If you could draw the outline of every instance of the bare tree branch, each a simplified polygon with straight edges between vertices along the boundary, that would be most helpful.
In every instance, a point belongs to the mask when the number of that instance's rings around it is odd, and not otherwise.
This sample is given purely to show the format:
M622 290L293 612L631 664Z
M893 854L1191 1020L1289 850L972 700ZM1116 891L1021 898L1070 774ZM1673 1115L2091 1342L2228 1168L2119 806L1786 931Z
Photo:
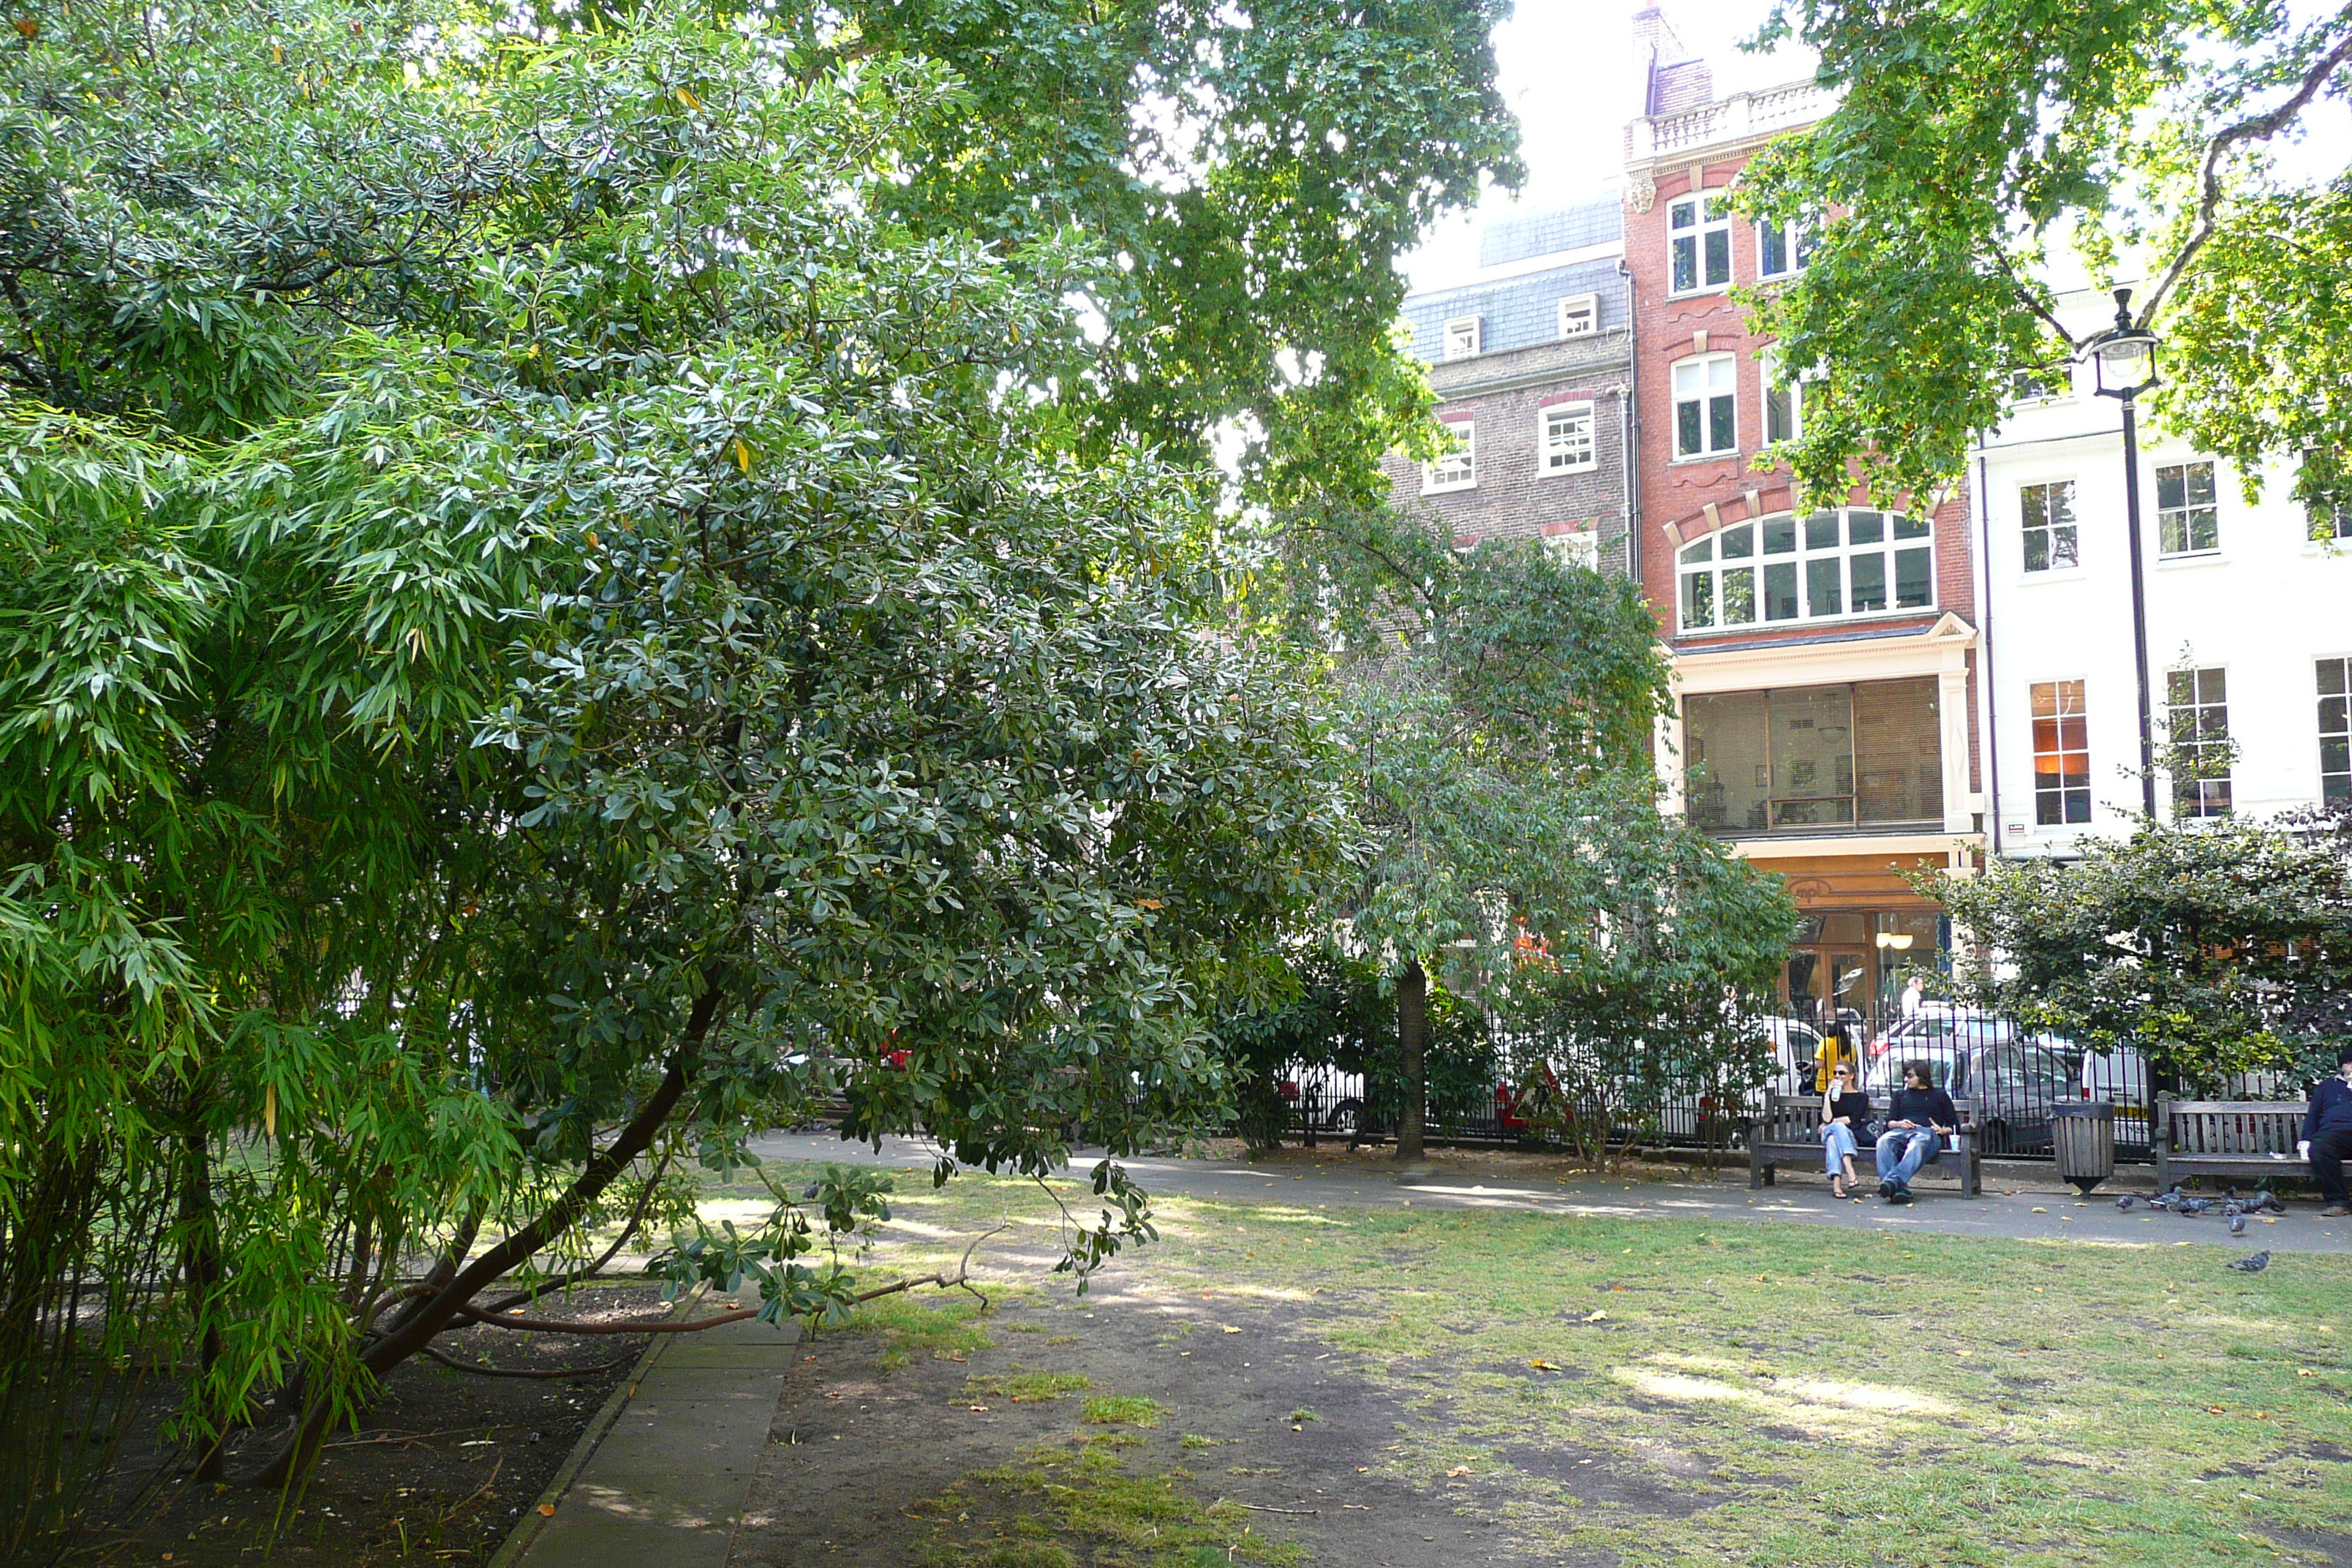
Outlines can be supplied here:
M425 1356L455 1370L475 1375L531 1379L557 1379L591 1376L624 1366L636 1358L633 1353L587 1366L548 1369L507 1369L464 1363L428 1344L422 1351Z
M2215 216L2221 195L2221 163L2227 152L2241 142L2268 139L2290 123L2315 97L2337 69L2352 58L2352 34L2347 34L2305 75L2296 93L2267 113L2239 121L2217 133L2209 143L2203 162L2198 225L2158 284L2143 303L2137 323L2145 329L2191 262L2210 237L2216 226Z

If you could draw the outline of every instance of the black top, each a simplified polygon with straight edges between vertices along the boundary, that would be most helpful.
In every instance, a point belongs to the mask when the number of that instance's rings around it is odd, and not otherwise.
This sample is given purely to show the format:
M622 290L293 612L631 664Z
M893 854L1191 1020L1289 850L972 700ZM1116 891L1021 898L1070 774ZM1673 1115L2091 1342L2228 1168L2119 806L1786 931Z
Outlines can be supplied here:
M1827 1120L1844 1118L1858 1137L1870 1116L1870 1103L1867 1094L1857 1092L1832 1095L1828 1102Z
M2321 1132L2352 1131L2352 1086L2347 1086L2340 1077L2333 1077L2317 1083L2312 1090L2304 1134L2305 1141L2315 1140Z
M1890 1124L1906 1120L1916 1122L1922 1130L1934 1127L1957 1128L1958 1117L1949 1094L1939 1089L1917 1090L1906 1087L1895 1090L1891 1098L1887 1120Z

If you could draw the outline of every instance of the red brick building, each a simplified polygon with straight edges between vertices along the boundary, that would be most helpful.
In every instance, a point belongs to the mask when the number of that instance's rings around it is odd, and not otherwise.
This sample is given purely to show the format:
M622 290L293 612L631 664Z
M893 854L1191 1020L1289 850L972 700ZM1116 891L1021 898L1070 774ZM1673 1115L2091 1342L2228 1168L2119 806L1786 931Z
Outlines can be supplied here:
M1948 943L1948 923L1903 879L1906 872L1973 865L1983 839L1976 743L1974 575L1967 497L1897 512L1873 508L1857 493L1846 508L1800 511L1785 468L1756 468L1756 454L1801 429L1803 383L1780 375L1730 291L1794 276L1804 266L1806 236L1755 224L1732 213L1728 192L1749 159L1773 138L1812 123L1832 106L1811 82L1717 98L1705 61L1688 58L1654 7L1636 15L1637 34L1647 41L1645 113L1628 128L1623 246L1633 289L1635 487L1632 566L1658 614L1675 667L1676 712L1660 734L1660 763L1689 819L1787 877L1808 922L1785 981L1791 998L1870 1008L1903 965L1928 962Z

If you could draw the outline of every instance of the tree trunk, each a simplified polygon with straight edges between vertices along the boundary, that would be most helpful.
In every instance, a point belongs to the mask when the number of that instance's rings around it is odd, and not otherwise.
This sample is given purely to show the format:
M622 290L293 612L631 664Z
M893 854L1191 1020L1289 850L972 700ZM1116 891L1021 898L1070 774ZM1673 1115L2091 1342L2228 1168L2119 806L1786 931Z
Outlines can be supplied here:
M182 1230L182 1272L191 1318L198 1328L195 1405L208 1432L200 1430L194 1480L211 1483L221 1479L230 1412L219 1405L209 1382L223 1352L217 1299L222 1275L215 1213L210 1189L208 1141L196 1107L202 1094L193 1096L184 1133L179 1218Z
M714 977L694 1005L686 1031L656 1090L610 1146L590 1159L572 1185L533 1220L467 1264L392 1331L368 1343L358 1357L359 1365L377 1381L431 1342L475 1296L562 1236L591 1206L598 1195L653 1142L693 1078L704 1038L719 1016L723 996ZM250 1483L258 1486L283 1486L307 1470L316 1458L332 1410L330 1401L313 1397L292 1436Z
M1427 1030L1427 983L1425 972L1417 960L1410 963L1397 982L1397 1014L1402 1082L1402 1100L1400 1111L1395 1158L1400 1163L1414 1163L1423 1160L1426 1096L1425 1051Z

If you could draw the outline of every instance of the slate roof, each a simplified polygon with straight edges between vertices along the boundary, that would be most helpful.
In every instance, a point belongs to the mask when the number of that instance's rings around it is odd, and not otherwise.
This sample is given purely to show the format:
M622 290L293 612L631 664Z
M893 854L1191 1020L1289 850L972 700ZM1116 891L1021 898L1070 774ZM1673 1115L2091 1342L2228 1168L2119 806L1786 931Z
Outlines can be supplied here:
M1622 240L1623 233L1622 208L1614 195L1571 206L1500 219L1489 224L1481 235L1480 267L1493 268L1549 254Z
M1598 331L1623 331L1630 322L1616 258L1604 258L1496 280L1428 291L1407 298L1402 312L1412 331L1412 353L1429 363L1442 359L1444 322L1472 315L1481 320L1481 357L1558 341L1558 304L1561 298L1588 293L1598 296ZM1481 268L1497 267L1622 240L1623 216L1620 200L1614 194L1571 206L1505 218L1489 225L1481 237Z

